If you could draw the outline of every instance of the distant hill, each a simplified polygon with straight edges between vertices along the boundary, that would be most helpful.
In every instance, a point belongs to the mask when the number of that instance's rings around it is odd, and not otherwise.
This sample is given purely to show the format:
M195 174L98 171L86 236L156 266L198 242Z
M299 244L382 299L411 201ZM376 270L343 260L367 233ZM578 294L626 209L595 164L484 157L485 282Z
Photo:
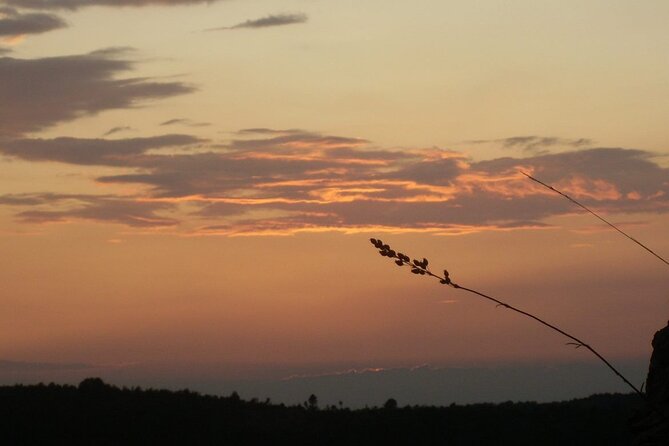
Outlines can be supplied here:
M0 386L0 432L3 445L50 444L84 445L171 444L199 445L218 444L243 445L268 445L280 440L295 445L369 445L384 444L503 445L588 445L630 445L632 440L627 421L642 404L637 395L601 394L582 399L553 403L515 403L460 405L444 407L399 407L391 398L384 407L354 410L332 406L319 408L316 395L302 405L290 406L273 404L269 401L242 401L236 394L226 397L202 395L193 392L113 387L96 378L88 378L76 386L51 384Z

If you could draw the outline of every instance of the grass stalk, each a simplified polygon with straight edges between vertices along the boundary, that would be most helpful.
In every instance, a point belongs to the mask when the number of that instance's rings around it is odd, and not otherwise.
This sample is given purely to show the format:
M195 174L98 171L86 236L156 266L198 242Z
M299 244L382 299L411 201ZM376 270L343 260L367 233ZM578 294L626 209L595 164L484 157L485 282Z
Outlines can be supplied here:
M453 288L465 291L483 298L492 302L497 305L529 318L558 333L569 340L566 345L571 345L577 348L584 348L590 352L637 394L645 400L645 394L633 384L603 356L593 347L579 338L550 323L535 315L502 301L497 298L470 288L460 285L452 281L447 270L444 270L443 276L433 273L428 267L429 262L424 257L422 260L412 259L408 256L400 252L395 251L388 245L379 240L373 238L369 240L379 251L380 255L393 259L395 264L400 267L409 267L413 274L435 278L443 285L447 285Z
M518 171L529 179L562 196L574 204L578 206L594 216L595 217L624 236L644 249L668 266L669 266L669 261L668 261L647 246L618 227L573 198L557 189L522 171Z

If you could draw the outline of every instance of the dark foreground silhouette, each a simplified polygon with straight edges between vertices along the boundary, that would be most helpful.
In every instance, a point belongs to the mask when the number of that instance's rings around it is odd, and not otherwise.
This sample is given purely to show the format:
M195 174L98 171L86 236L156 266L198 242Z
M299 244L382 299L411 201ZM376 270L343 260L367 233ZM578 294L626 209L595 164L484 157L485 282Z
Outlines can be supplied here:
M0 442L9 445L38 444L98 445L157 444L193 444L268 445L282 440L294 445L347 445L404 444L479 445L629 445L633 441L627 422L642 404L637 395L603 394L566 402L550 403L519 403L452 405L447 407L399 406L390 398L384 407L355 410L332 406L320 408L314 394L301 406L287 406L265 402L241 400L236 394L226 397L207 396L188 391L144 390L137 388L119 388L108 385L98 378L88 378L77 387L57 384L0 387Z

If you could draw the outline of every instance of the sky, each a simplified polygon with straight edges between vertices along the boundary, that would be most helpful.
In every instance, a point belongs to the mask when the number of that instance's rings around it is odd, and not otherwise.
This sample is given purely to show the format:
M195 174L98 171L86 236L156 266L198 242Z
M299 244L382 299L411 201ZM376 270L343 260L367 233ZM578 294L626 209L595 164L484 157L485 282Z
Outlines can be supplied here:
M376 253L368 238L379 238L411 256L428 259L436 272L448 267L452 280L533 312L590 343L613 362L628 364L634 383L643 381L653 333L669 320L669 276L666 265L563 198L526 179L521 170L540 178L606 217L665 257L669 254L669 129L669 3L662 1L518 1L134 0L0 0L0 317L0 383L74 379L94 372L114 382L188 386L213 391L244 379L271 381L398 373L412 390L435 383L412 370L516 370L529 380L555 372L531 393L515 378L508 381L512 393L477 392L474 383L460 401L508 399L515 394L531 400L585 396L589 390L627 391L621 381L605 381L595 372L564 372L597 363L587 352L564 345L566 340L529 320L470 295L400 269ZM567 393L555 394L560 382L577 380ZM322 387L332 393L334 378Z

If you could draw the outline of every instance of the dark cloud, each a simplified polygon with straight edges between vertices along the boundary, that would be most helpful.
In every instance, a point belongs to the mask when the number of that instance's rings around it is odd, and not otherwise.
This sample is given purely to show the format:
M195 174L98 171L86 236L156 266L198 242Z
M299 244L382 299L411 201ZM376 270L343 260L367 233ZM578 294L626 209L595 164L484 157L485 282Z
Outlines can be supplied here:
M4 141L0 141L0 153L17 158L29 161L53 161L81 165L131 166L138 161L132 157L142 154L151 149L165 148L192 144L202 141L197 138L189 135L170 134L152 137L111 140L107 139L88 139L65 137L50 139L19 139Z
M0 47L0 56L2 56L8 54L12 52L12 49L4 47Z
M116 166L135 169L97 178L99 182L109 184L138 184L149 187L145 199L116 202L110 198L88 201L84 198L69 197L79 205L63 209L60 201L55 209L45 208L36 196L0 196L0 203L20 208L19 217L27 221L63 221L73 218L115 222L133 226L158 226L176 223L153 214L158 211L176 209L183 202L188 203L188 218L202 219L201 233L288 233L296 231L334 229L348 231L379 229L460 233L488 229L502 230L546 227L545 219L577 211L569 202L526 179L518 170L527 171L569 194L593 209L615 213L669 212L669 169L661 166L653 154L645 151L617 148L578 149L560 153L474 162L458 152L436 149L384 150L374 148L365 140L293 130L254 129L220 147L207 148L207 143L185 135L165 135L161 137L112 140L79 140L72 138L11 141L0 148L3 154L32 161L57 161L75 164ZM166 147L185 148L198 143L198 151L156 152L151 149ZM143 218L130 218L141 209L149 213Z
M158 82L150 78L133 78L119 79L118 75L131 70L134 64L128 57L128 49L108 49L87 54L36 59L17 59L7 57L0 59L0 103L13 105L0 108L0 136L14 136L43 129L54 124L111 109L130 108L145 100L156 99L192 92L194 88L181 82Z
M386 177L393 179L401 179L421 182L421 183L433 185L446 185L451 184L454 179L462 173L461 161L456 158L446 158L442 159L427 159L414 162L386 175Z
M205 4L213 3L220 0L4 0L5 4L17 7L33 9L51 10L52 9L64 9L75 10L83 7L92 6L113 6L117 7L132 6L136 7L153 5L158 6L171 6L182 5Z
M309 20L306 14L301 13L299 14L284 14L270 15L258 19L248 20L229 27L222 27L209 29L206 31L232 30L237 29L255 29L280 26L295 24L305 23Z
M15 36L30 34L39 34L68 26L66 22L57 16L51 14L39 13L32 13L22 14L12 8L0 7L0 37Z

